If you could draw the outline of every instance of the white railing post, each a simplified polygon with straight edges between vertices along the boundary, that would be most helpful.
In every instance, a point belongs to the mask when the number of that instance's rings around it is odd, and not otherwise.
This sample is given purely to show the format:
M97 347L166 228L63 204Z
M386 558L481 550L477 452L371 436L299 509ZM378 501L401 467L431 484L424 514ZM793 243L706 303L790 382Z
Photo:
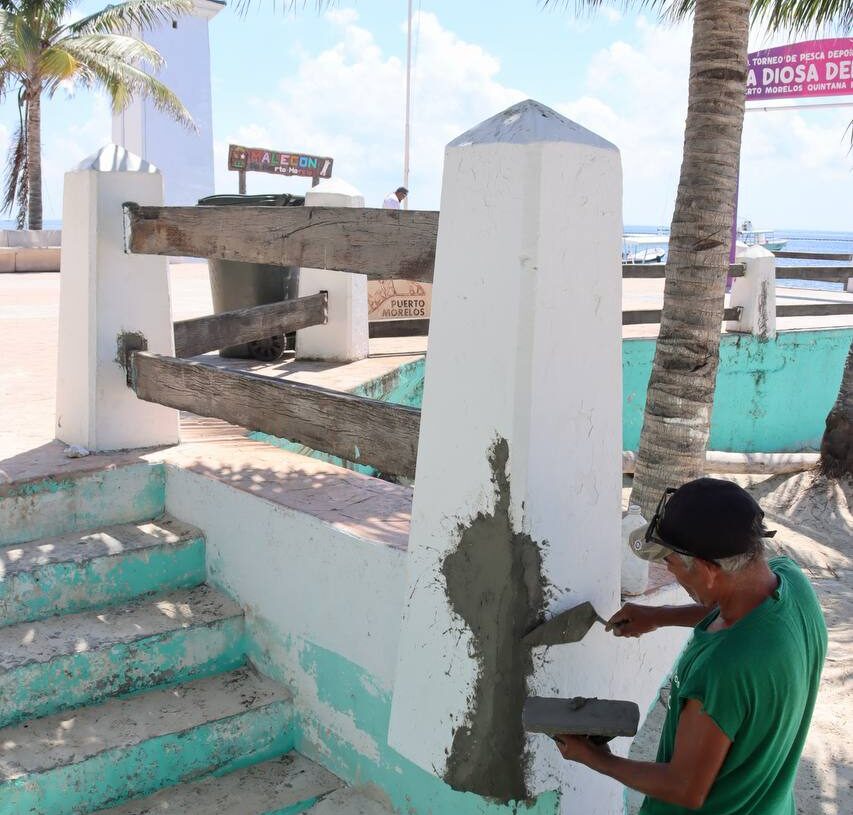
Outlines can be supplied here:
M297 358L331 361L348 362L366 358L369 352L367 284L367 275L345 273L337 271L304 267L300 269L299 296L303 297L323 291L328 291L328 321L325 325L306 328L297 332L296 352ZM364 198L357 190L339 179L332 179L321 182L305 194L305 206L364 207Z
M56 422L56 435L59 440L95 451L136 448L177 443L178 439L178 411L139 400L127 384L126 370L121 365L119 346L121 338L133 335L152 352L173 355L174 349L167 257L125 254L122 204L130 200L145 205L163 205L163 179L156 167L115 145L108 145L66 174L64 181Z
M730 307L741 307L742 311L740 320L726 322L726 329L733 332L750 333L762 339L773 339L776 334L776 297L775 256L765 248L755 245L740 252L736 261L745 265L745 276L735 278L732 285L730 300Z
M600 627L583 644L550 650L547 663L519 641L539 613L559 611L588 599L604 613L618 607L620 562L621 426L621 168L618 148L550 109L528 99L453 140L446 150L431 322L409 549L409 587L398 653L389 740L397 751L455 788L506 801L562 787L564 810L594 815L616 812L622 801L619 785L562 761L549 739L524 737L520 710L526 695L607 696L615 691L613 649Z

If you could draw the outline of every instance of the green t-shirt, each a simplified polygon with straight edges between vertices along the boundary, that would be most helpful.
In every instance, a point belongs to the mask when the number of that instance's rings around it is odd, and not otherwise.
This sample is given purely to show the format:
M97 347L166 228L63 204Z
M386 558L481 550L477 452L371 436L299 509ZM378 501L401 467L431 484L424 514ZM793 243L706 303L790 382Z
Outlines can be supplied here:
M680 815L692 812L713 815L796 815L793 791L798 763L809 727L827 647L826 625L814 591L798 566L789 557L771 559L768 565L779 578L779 589L752 612L728 628L708 633L707 628L719 613L715 611L699 623L677 663L672 678L672 689L656 761L669 762L672 757L680 712L687 699L695 699L733 743L702 809L690 810L647 797L641 808L640 815Z

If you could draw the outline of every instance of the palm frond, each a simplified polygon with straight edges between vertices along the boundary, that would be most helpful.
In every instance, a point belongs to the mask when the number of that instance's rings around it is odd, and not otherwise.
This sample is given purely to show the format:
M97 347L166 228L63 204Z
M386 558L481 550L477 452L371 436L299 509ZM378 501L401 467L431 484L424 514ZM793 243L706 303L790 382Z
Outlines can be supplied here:
M165 61L155 47L136 37L122 34L106 33L96 33L64 37L54 46L74 55L78 61L83 53L128 63L134 65L145 65L151 70L157 70L164 65Z
M853 0L753 0L751 13L753 20L767 25L771 31L787 31L793 33L817 32L823 30L848 31L853 30ZM682 20L694 12L695 0L539 0L540 5L573 5L577 14L591 11L603 5L618 6L624 8L647 8L658 13L662 18L674 21Z
M24 114L22 114L20 123L9 146L6 163L2 206L0 211L10 212L17 207L14 217L18 229L23 229L26 222L26 207L28 195L27 153L26 142L26 129L24 125Z
M106 33L128 33L133 31L148 30L173 19L190 13L193 8L192 0L124 0L126 1L105 8L69 25L66 29L73 34Z
M244 14L253 7L261 7L266 3L267 6L271 6L273 11L277 11L280 8L283 13L286 13L300 7L304 9L309 5L314 5L318 12L332 5L336 5L338 0L304 0L235 0L234 7L239 14Z
M753 17L766 23L771 31L787 31L798 34L831 30L836 33L853 31L853 0L754 0L752 9Z
M103 87L110 96L113 110L118 112L126 108L131 101L138 96L147 98L154 104L155 108L169 115L185 126L195 130L195 125L189 112L177 96L164 84L141 68L110 55L101 53L94 53L76 49L72 37L65 42L65 46L81 65L80 79L87 85L97 84Z

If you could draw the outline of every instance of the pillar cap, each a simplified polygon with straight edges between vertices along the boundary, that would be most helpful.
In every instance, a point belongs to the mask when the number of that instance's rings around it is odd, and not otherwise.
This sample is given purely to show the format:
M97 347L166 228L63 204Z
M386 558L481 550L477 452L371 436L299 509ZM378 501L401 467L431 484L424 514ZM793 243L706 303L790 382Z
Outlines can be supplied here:
M528 99L512 106L467 131L449 143L448 147L458 147L471 145L496 143L525 144L548 142L561 142L581 144L602 149L618 151L617 147L601 137L541 103Z
M87 157L75 167L73 171L124 172L133 172L154 174L160 172L156 166L137 155L114 143L110 143L103 147L94 154Z

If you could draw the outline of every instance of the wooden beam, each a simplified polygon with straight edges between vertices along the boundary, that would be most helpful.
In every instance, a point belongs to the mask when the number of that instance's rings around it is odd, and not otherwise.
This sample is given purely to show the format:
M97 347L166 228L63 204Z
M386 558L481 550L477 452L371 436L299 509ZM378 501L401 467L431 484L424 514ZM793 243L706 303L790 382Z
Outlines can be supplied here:
M429 330L429 319L404 319L402 320L391 320L373 321L369 323L369 338L386 338L416 336L428 336Z
M284 438L353 462L372 466L384 473L414 478L420 419L420 410L299 383L290 382L241 371L225 370L203 363L161 356L145 352L134 352L131 356L131 381L138 398L202 416L219 418L232 424Z
M853 315L853 301L845 303L830 303L814 304L792 305L777 305L776 312L777 318L789 317L812 316Z
M310 267L365 274L372 279L404 279L432 282L439 212L353 208L307 207L239 207L217 206L161 207L125 203L125 249L133 253L222 259L274 265Z
M311 326L325 324L327 320L327 307L328 297L326 291L311 296L186 320L174 322L175 355L181 358L192 357L209 351L288 333Z
M853 254L843 253L810 252L807 251L777 251L772 253L778 258L797 259L826 260L831 260L843 262L848 262L853 261Z
M846 283L849 278L853 277L853 267L849 266L803 266L801 267L776 267L776 279L792 279L817 280L828 282Z
M624 279L644 279L665 278L665 273L666 265L662 263L651 263L647 264L622 264L622 274ZM732 277L742 277L745 273L745 268L743 264L732 264L729 269L729 275Z
M659 308L654 310L634 310L622 312L622 325L653 324L660 323L662 312ZM735 321L740 319L741 313L741 307L725 308L722 321Z

